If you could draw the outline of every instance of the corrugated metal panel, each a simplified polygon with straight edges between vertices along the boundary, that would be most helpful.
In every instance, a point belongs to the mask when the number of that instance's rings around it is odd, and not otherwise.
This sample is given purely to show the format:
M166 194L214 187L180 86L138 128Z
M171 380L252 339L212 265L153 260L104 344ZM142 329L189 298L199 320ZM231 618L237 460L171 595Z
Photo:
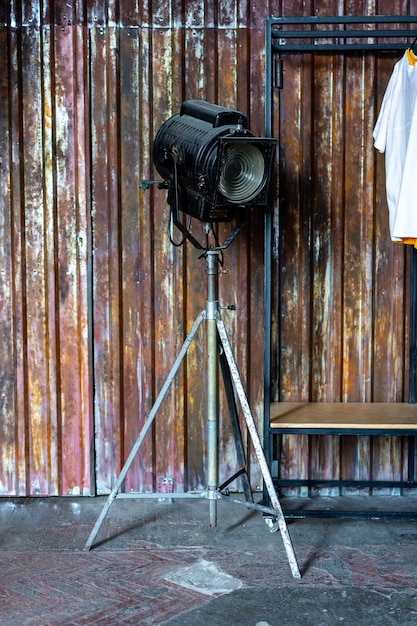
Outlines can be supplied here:
M177 16L171 14L166 3L153 4L152 23L144 21L140 27L105 27L90 30L92 110L103 114L92 117L93 163L103 163L93 169L95 289L94 302L96 406L96 455L98 492L108 490L138 433L194 319L205 305L206 283L204 263L192 247L173 248L167 236L168 216L165 193L153 188L146 192L139 192L140 179L152 177L151 144L155 132L166 119L178 111L182 101L191 98L203 98L249 111L246 61L249 42L248 30L236 22L235 7L223 11L215 24L211 12L206 16L198 3L186 3ZM197 488L205 484L206 434L204 328L191 347L186 362L156 418L152 432L147 438L127 477L125 489L151 491L159 489L164 476L171 476L178 489ZM226 315L228 326L244 378L249 381L251 369L262 372L262 325L250 326L250 308L255 309L258 320L262 318L262 215L255 215L247 229L225 255L228 274L221 277L221 300L238 304L238 313ZM225 401L221 398L220 476L224 479L236 465L234 445L227 415L223 417ZM262 375L248 389L258 419L262 417ZM261 115L251 127L262 133L263 120ZM252 473L254 486L259 485L259 473L256 466ZM252 287L247 279L252 271L257 280ZM236 337L249 337L248 341L236 342ZM263 30L256 45L263 45ZM255 357L250 366L251 344ZM113 143L113 162L108 158ZM236 93L236 84L242 85L241 93ZM231 70L226 73L219 70L226 66ZM116 295L117 276L121 280ZM260 73L255 81L261 86ZM108 279L114 276L114 288ZM109 240L114 252L109 254ZM248 247L252 236L255 245ZM193 227L201 232L201 224Z
M2 312L1 321L2 361L2 436L1 493L20 494L91 493L91 443L92 427L91 380L89 364L88 298L89 220L89 145L86 125L88 108L85 71L83 65L86 47L85 32L68 28L30 27L1 30L2 50L2 96L1 117L2 153L1 157L2 201Z
M253 132L263 133L262 100L248 89L251 79L256 94L263 93L263 17L258 31L249 37L246 9L240 4L219 7L215 4L152 2L152 9L141 3L27 2L1 9L3 55L1 128L3 133L1 183L5 193L2 220L3 289L1 341L4 353L12 356L2 367L3 386L0 491L10 494L104 493L110 490L197 313L205 306L206 292L204 263L192 247L172 248L167 235L168 217L165 191L139 191L140 180L152 177L151 144L157 128L189 98L203 98L242 109L250 114ZM128 475L125 489L155 491L168 474L180 489L205 486L205 329L199 335ZM262 418L262 324L250 324L250 318L262 319L262 215L253 215L246 230L224 256L228 273L221 277L221 300L239 305L237 313L226 313L230 336L258 419ZM235 467L235 451L227 415L223 417L224 399L221 393L221 480ZM254 67L247 64L251 47L258 54ZM259 472L253 468L253 486L259 485Z
M96 387L96 455L98 492L107 491L133 444L166 377L193 321L205 304L206 282L204 262L190 245L174 248L167 237L168 215L165 192L153 188L145 192L139 191L140 179L152 177L151 144L155 132L166 119L178 111L182 101L191 98L204 98L248 110L248 92L246 86L240 98L236 96L235 81L246 83L246 67L239 68L241 56L240 47L247 39L227 12L222 17L232 28L214 30L207 27L204 15L188 2L184 22L193 27L173 26L177 21L166 12L166 3L153 6L155 26L144 24L140 27L107 27L91 29L91 73L93 186L95 375ZM191 348L184 366L157 415L152 433L147 437L127 477L126 490L157 491L164 476L171 476L178 489L197 488L205 484L206 427L205 414L205 342L203 330ZM252 228L244 232L225 255L228 274L221 278L221 300L238 304L238 313L229 315L227 321L233 343L240 336L250 336L255 348L254 367L262 372L262 325L250 328L248 314L250 305L257 309L258 320L262 315L262 215L256 215L251 222ZM221 422L221 476L235 468L235 451L227 415ZM235 350L245 378L249 373L250 342L239 342ZM260 419L262 415L262 379L261 375L249 391ZM248 275L252 270L257 276L254 299L250 297ZM222 75L218 68L227 64L232 70ZM249 236L254 236L256 246L248 248ZM260 484L256 468L253 472L254 485ZM209 69L216 80L204 81ZM263 121L260 117L256 129L261 132ZM197 224L195 230L202 233L201 225Z
M279 368L275 392L282 400L392 402L408 400L408 360L409 354L408 301L410 249L390 242L385 194L384 157L373 149L372 132L383 96L395 62L402 55L334 54L292 54L284 59L284 85L275 122L281 145L280 210L280 254L276 261L275 275L282 297L276 300L275 327L281 330L275 334L276 362ZM315 478L399 478L405 464L404 443L400 438L380 437L309 437L287 436L284 440L284 474L294 477L300 475ZM398 6L394 14L404 14L404 6Z
M21 495L108 492L130 450L191 324L206 302L204 266L193 247L172 248L167 237L167 207L164 191L139 191L140 180L153 177L151 146L156 130L188 98L203 98L248 112L252 132L264 133L264 19L267 15L337 13L340 2L230 2L113 0L108 2L15 0L0 7L0 87L1 291L0 344L4 358L1 365L0 492ZM407 330L404 299L404 251L388 245L386 227L374 214L373 181L380 177L380 162L375 162L376 171L360 169L373 152L370 144L372 75L381 89L389 67L373 68L356 59L346 67L335 57L331 69L317 56L314 75L306 65L296 65L285 75L288 85L283 121L287 169L281 185L295 209L289 208L282 265L290 325L283 325L283 366L280 372L286 394L305 397L312 381L315 397L378 399L403 397ZM170 475L180 490L205 485L205 341L201 331L126 480L126 490L157 490L163 477ZM237 312L223 314L254 412L262 423L263 391L263 231L262 216L255 214L224 257L228 273L220 277L221 303L237 303ZM220 480L236 467L235 452L223 393L221 399ZM337 464L338 447L333 443L310 454L296 451L296 463ZM345 471L358 471L356 442L343 449ZM358 134L363 145L357 162L348 164L350 137ZM416 6L411 2L394 3L399 15ZM350 2L346 12L361 14L363 2ZM250 462L254 488L260 480L257 464ZM385 359L384 343L376 339L389 337L389 356ZM315 157L331 150L329 164ZM305 351L290 345L296 334ZM383 10L368 1L367 10ZM311 292L323 296L310 303ZM378 205L384 195L378 185ZM353 106L343 110L345 100Z

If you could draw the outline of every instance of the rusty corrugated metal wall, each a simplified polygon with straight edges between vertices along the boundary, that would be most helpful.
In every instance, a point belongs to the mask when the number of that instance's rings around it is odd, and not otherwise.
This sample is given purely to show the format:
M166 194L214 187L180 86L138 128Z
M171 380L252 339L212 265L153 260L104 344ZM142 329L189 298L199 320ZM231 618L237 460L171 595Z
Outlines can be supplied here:
M0 493L24 495L108 492L129 452L194 318L206 303L206 281L204 263L189 245L176 249L169 243L166 193L158 190L140 191L140 180L152 178L151 144L157 128L189 98L202 98L249 112L252 132L263 133L264 15L256 15L252 36L248 27L249 8L242 5L193 2L98 2L16 1L0 7L1 83L1 282L1 436ZM166 488L162 479L168 475L178 490L205 486L205 341L202 329L127 477L125 490L151 491ZM238 306L237 312L224 314L236 355L257 419L262 420L262 298L263 288L262 215L255 215L224 256L228 273L221 278L221 300ZM221 418L220 477L235 468L235 452L227 417ZM255 487L260 482L256 468L251 476Z
M402 51L378 54L367 51L354 53L290 54L283 56L283 87L275 92L275 133L280 139L280 182L275 241L279 243L275 257L274 352L275 361L274 398L285 401L370 402L408 402L409 380L409 327L410 247L390 242L385 187L384 157L374 149L372 133L386 87L396 61L403 55ZM283 436L282 476L333 479L398 479L407 474L407 438L393 437ZM367 11L355 12L363 3L350 3L353 15L386 14L387 3L367 3ZM389 15L416 15L417 3L391 2ZM296 3L285 2L285 15L296 14ZM321 493L339 493L338 489L320 489ZM383 28L398 29L405 25L393 24ZM398 39L406 46L407 39Z
M92 443L93 439L92 380L90 357L89 287L91 278L91 204L88 82L86 62L89 41L82 29L66 25L43 25L39 5L24 5L22 15L20 3L15 2L15 11L7 12L4 3L1 10L1 104L0 108L1 166L1 334L1 448L0 489L1 493L23 495L92 492Z
M410 12L416 2L303 2L179 1L12 1L0 7L0 164L1 312L0 493L13 495L107 493L129 452L194 318L205 305L205 269L192 246L172 247L169 242L165 193L155 189L140 191L140 180L153 177L151 147L155 131L188 98L202 98L248 112L251 131L264 133L264 20L267 15ZM407 331L404 251L391 246L380 212L375 213L373 190L383 166L363 166L374 161L369 136L375 110L367 105L376 85L382 94L390 69L354 61L347 72L336 65L330 72L317 60L317 82L295 69L301 81L288 91L282 141L290 171L280 186L292 189L291 177L297 176L296 190L313 193L314 201L303 205L306 213L290 215L282 265L296 298L288 300L290 325L283 325L282 343L288 356L272 385L281 377L290 399L307 394L307 378L317 399L401 399L405 392ZM205 337L198 337L129 474L125 490L164 490L163 477L170 476L179 490L205 485ZM237 310L224 315L255 417L262 423L263 389L263 216L252 214L246 228L224 256L228 273L220 278L220 302L237 304ZM220 479L236 468L234 447L226 410L220 426ZM338 455L325 449L295 451L296 461L324 464ZM347 169L344 159L352 132L365 139L354 169ZM313 173L329 183L334 199L345 186L343 205L328 200L322 189L308 180ZM304 104L303 123L317 138L313 152L307 146L307 136L290 114ZM290 347L296 332L312 358ZM304 145L309 166L299 170L298 153ZM358 468L354 441L345 462ZM312 306L307 296L313 288L324 296ZM252 464L252 486L259 485L259 470ZM331 150L331 169L318 155ZM378 184L377 205L385 203ZM330 111L326 117L315 117L318 110ZM387 351L375 335L386 338ZM346 207L363 207L352 215ZM332 114L329 106L336 103L341 106Z

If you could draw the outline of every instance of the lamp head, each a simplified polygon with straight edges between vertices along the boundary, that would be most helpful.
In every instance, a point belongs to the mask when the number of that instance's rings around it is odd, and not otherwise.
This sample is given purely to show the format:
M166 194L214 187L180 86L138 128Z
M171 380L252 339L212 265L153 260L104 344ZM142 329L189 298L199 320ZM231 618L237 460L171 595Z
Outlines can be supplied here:
M227 222L234 218L235 208L264 207L268 206L270 194L272 169L276 144L274 139L254 137L247 128L247 118L243 113L203 101L191 100L183 103L179 114L173 116L162 125L154 139L153 156L156 168L168 186L168 202L175 211L180 210L204 222Z

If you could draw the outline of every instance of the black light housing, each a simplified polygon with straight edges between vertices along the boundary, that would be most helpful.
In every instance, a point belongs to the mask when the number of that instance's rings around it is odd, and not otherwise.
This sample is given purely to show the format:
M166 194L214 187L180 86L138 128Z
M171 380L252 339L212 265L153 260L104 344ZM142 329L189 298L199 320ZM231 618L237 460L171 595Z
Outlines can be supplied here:
M233 219L236 208L267 207L270 199L271 179L276 143L275 139L255 137L247 128L247 118L243 113L204 101L188 100L181 105L180 113L173 116L162 125L154 139L153 158L157 170L166 183L168 190L168 202L175 213L180 210L204 222L226 222Z

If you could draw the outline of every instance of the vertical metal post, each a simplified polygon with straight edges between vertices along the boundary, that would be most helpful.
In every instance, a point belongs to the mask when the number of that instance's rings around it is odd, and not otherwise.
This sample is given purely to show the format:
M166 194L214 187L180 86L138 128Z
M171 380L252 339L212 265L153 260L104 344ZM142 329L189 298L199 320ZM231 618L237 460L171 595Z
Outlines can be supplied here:
M217 327L216 320L218 308L217 293L218 261L218 250L209 250L206 254L206 271L208 283L208 293L206 305L207 333L207 410L208 448L207 452L208 460L207 482L209 505L209 522L211 527L215 527L217 523L217 500L216 496L218 483L218 381L217 340Z
M417 273L417 250L413 248L411 252L411 266L410 289L410 335L409 372L409 402L414 404L416 401L416 367L417 345Z
M272 54L272 26L273 18L266 18L265 23L265 47L266 51L265 66L265 131L266 137L272 137L272 104L273 100L272 87L272 65L273 61Z
M271 376L272 304L272 238L273 216L273 207L269 207L265 210L264 219L264 412L263 437L264 449L268 465L270 468L272 457L271 451L272 439L270 428L271 379ZM273 136L272 117L273 99L272 76L273 59L272 54L272 33L271 18L266 18L266 26L265 35L266 49L265 53L266 57L265 79L266 83L265 96L265 134L268 138ZM263 489L264 504L268 504L268 492L264 480Z

